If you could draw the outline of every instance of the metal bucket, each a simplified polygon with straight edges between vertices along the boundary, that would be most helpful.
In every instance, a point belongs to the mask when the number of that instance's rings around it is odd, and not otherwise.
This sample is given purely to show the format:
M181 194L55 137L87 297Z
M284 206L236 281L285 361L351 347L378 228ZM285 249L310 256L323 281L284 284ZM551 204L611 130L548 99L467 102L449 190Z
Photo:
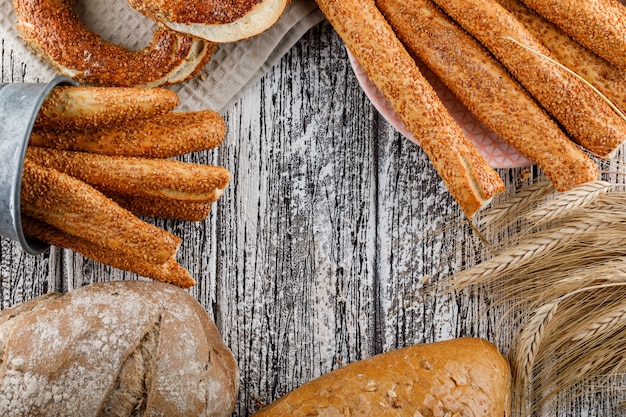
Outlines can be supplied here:
M54 86L61 85L77 85L74 81L66 77L57 77L47 84L41 83L0 83L0 236L19 242L25 251L34 255L39 254L47 250L49 245L25 237L22 228L20 205L20 195L23 163L26 150L35 120L43 102Z

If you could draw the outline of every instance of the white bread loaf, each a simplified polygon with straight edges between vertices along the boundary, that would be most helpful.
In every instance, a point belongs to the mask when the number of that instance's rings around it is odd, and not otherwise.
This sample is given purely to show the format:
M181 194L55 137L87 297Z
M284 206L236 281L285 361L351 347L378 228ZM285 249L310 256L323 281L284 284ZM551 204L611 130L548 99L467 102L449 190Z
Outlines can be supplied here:
M508 362L490 342L477 338L460 338L448 341L417 345L378 355L371 358L350 364L303 385L252 416L255 417L314 416L327 417L364 416L425 417L445 416L474 417L510 417L511 376Z
M178 287L156 282L128 281L89 285L65 294L49 294L0 312L0 416L99 416L230 416L233 410L239 387L239 376L236 362L207 313L193 297Z

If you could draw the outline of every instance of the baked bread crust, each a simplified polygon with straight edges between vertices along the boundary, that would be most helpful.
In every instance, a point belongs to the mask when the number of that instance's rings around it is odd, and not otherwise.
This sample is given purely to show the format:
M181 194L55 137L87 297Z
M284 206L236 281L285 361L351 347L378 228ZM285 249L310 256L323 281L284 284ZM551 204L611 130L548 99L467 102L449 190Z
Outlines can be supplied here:
M222 341L217 329L199 303L186 292L174 286L155 282L128 281L95 284L80 288L65 295L52 294L0 312L0 345L2 356L0 371L0 415L23 416L157 416L230 416L236 400L239 382L237 366L232 354Z
M217 0L213 1L201 0L181 0L177 1L161 0L128 0L130 5L152 19L163 24L171 29L202 38L212 42L221 43L234 42L255 36L270 28L279 19L290 0Z
M233 22L243 17L259 5L265 0L241 0L219 1L194 0L184 1L154 0L130 0L129 3L133 6L141 9L152 15L158 15L168 20L183 23L228 24Z
M495 0L477 0L470 2L462 0L432 0L454 20L488 49L565 130L571 139L595 155L604 158L610 158L614 150L620 147L624 143L626 135L626 121L612 109L610 105L588 85L577 77L545 58L554 59L550 51L513 15Z
M350 364L303 385L252 416L255 417L310 416L339 417L351 416L408 417L451 416L496 417L510 416L510 390L511 376L508 362L491 343L479 338L460 338L447 341L413 346L378 355L371 358Z
M112 44L90 30L78 18L72 7L73 2L68 0L57 1L49 0L13 0L14 8L17 18L16 30L25 43L35 54L55 68L60 73L86 84L108 86L138 86L151 87L174 84L195 76L209 60L215 48L214 43L162 27L155 31L152 42L149 46L138 51L132 51L123 46Z
M562 29L584 46L594 52L622 70L626 70L626 11L623 4L619 1L609 0L584 1L572 0L565 2L553 0L520 0L525 4Z
M532 97L488 51L429 0L376 0L376 4L410 52L421 59L467 107L482 123L523 154L537 163L551 180L558 191L566 191L585 183L597 180L599 176L598 166L580 147L573 143L546 112Z
M385 97L427 155L449 191L466 215L470 219L480 210L489 204L493 197L505 190L504 182L467 137L449 114L433 88L422 75L417 65L373 1L345 0L316 0L320 8L368 76Z

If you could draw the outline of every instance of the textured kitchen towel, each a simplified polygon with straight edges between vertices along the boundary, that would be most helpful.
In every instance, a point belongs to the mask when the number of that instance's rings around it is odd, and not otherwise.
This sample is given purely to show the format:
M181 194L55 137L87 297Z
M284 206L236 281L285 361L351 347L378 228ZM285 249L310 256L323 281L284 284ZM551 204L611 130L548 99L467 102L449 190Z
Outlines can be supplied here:
M271 28L258 36L239 42L219 45L212 57L199 76L182 84L170 87L180 96L180 109L187 110L212 109L221 112L228 110L249 87L256 82L310 29L324 18L314 0L293 0L288 6L280 20ZM155 24L138 12L130 8L125 0L113 0L104 2L96 0L77 1L76 11L82 21L108 41L124 45L132 49L138 49L150 43ZM17 34L15 28L15 17L11 0L0 0L0 57L4 70L0 77L0 82L47 82L57 74L55 70L41 61L27 49Z

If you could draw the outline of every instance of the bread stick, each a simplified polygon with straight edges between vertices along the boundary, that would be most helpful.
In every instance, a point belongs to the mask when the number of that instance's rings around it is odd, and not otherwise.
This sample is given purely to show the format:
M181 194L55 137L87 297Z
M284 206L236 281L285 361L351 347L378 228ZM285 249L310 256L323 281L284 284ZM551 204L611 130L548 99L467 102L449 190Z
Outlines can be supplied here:
M164 198L136 197L107 192L107 196L124 208L139 216L145 216L157 218L182 220L195 222L204 220L210 212L211 206L211 202L196 202L173 200Z
M537 163L552 181L557 190L566 191L580 184L598 179L599 171L597 165L566 136L549 116L492 55L429 0L376 0L376 4L410 52L421 59L469 109L485 125L523 154Z
M161 88L106 87L70 86L58 86L53 88L42 104L35 122L35 127L42 128L50 128L62 130L69 129L90 129L123 124L138 118L145 118L169 112L177 106L179 101L175 92Z
M519 20L557 59L561 63L575 72L600 91L623 111L626 111L626 78L623 71L619 69L569 37L566 33L518 0L496 0Z
M112 267L134 273L144 277L175 285L184 288L190 288L196 283L187 270L180 265L172 256L164 262L159 264L150 262L140 257L130 256L125 252L103 247L81 238L69 235L50 225L27 216L22 216L22 225L25 235L31 238L39 240L55 246L72 250L90 259Z
M130 156L152 158L170 158L193 152L203 151L221 145L225 137L226 127L224 120L219 114L213 111L206 110L195 112L171 112L158 116L134 120L124 124L95 130L68 130L34 129L31 135L29 144L35 146L116 156Z
M554 118L558 120L570 136L579 144L594 154L604 158L610 158L626 138L626 122L595 92L585 83L546 58L553 58L551 53L510 13L494 0L434 0L442 9L490 50L498 59ZM526 49L531 47L535 52Z
M116 157L79 152L65 151L33 147L28 147L25 158L39 165L57 170L88 183L99 190L134 196L155 197L163 197L175 200L206 202L216 201L230 180L230 174L226 168L179 161L128 157Z
M44 168L26 160L24 164L21 191L21 209L23 214L45 222L73 236L79 237L103 247L123 252L151 263L160 264L174 256L181 242L180 238L168 232L142 221L84 182L52 169Z
M420 72L415 62L403 46L372 0L317 0L319 7L372 81L389 101L396 112L414 136L437 170L448 190L469 218L488 203L493 196L504 190L503 182L452 119L432 88Z
M522 0L526 5L540 14L545 18L555 24L583 45L624 71L626 67L626 7L617 0L569 0L565 1L557 0Z

